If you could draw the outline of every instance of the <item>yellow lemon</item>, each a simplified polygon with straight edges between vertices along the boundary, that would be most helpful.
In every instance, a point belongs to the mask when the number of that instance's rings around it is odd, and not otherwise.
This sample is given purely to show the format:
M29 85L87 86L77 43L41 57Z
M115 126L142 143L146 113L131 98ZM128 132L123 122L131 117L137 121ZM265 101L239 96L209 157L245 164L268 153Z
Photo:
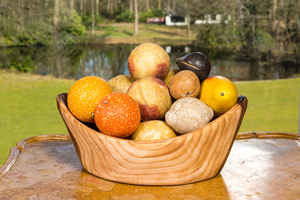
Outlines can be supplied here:
M213 109L214 113L214 116L217 117L221 115L227 111L234 105L237 103L238 97L238 92L233 82L227 78L222 76L212 76L212 77L205 79L201 85L199 97L200 101L201 100L206 104Z

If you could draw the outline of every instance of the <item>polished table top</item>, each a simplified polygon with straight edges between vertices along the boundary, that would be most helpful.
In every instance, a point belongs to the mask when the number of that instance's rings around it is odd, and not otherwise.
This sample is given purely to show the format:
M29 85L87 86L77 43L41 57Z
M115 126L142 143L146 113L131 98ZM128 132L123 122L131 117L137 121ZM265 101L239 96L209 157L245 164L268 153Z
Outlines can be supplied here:
M75 151L72 141L68 135L46 135L29 138L20 141L17 146L12 148L10 155L6 163L0 168L0 199L300 199L300 135L277 133L240 133L235 141L227 161L224 167L219 175L211 179L191 184L172 186L143 186L126 184L113 182L99 178L85 171L82 167Z

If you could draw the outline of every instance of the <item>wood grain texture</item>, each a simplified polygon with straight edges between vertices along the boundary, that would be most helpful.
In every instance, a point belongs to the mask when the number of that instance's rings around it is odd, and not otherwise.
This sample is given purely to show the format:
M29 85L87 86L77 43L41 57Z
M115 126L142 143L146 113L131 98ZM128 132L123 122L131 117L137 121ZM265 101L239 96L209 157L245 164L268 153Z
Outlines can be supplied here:
M147 185L177 185L191 183L208 179L218 175L222 169L226 161L243 118L247 105L247 98L243 96L239 96L239 100L237 104L224 114L205 126L192 132L173 138L161 141L147 142L143 142L117 138L103 134L96 130L77 120L69 111L66 105L67 94L64 93L57 96L57 102L58 108L69 132L81 163L85 170L99 177L113 181L132 184Z

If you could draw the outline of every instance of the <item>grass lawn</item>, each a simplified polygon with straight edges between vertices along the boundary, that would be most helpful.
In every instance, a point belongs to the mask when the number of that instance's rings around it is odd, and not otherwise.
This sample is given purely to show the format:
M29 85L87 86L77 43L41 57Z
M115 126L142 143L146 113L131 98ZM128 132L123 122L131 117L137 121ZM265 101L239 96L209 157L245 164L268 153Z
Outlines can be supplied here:
M269 81L259 81L243 82L235 83L238 90L239 94L246 96L248 99L248 105L246 113L241 127L239 132L243 132L254 131L261 132L276 131L283 132L298 133L299 107L300 83L300 78L296 78L294 79L289 79Z
M17 74L0 71L0 131L0 166L2 166L7 158L10 148L16 145L16 143L22 139L33 136L47 134L68 134L56 106L56 95L63 92L68 92L69 89L74 82L75 81L58 79L47 76L42 76L27 74Z
M95 34L101 35L107 33L111 36L106 41L106 43L125 43L138 44L146 42L153 42L161 45L173 43L171 44L181 45L194 43L192 42L196 40L197 26L191 26L191 32L189 38L186 26L167 26L159 24L155 24L139 23L138 36L134 36L134 23L117 23L115 24L106 24L99 27L96 27ZM87 34L91 34L91 30L87 30Z
M0 161L0 166L2 166L7 158L10 148L16 145L16 143L22 139L33 136L47 134L67 134L67 131L56 107L56 96L60 93L67 92L74 82L74 80L69 80L57 79L52 77L10 72L0 71ZM283 80L268 81L238 82L236 85L240 94L247 96L248 100L248 107L240 132L257 131L280 131L285 132L298 133L299 99L300 78Z

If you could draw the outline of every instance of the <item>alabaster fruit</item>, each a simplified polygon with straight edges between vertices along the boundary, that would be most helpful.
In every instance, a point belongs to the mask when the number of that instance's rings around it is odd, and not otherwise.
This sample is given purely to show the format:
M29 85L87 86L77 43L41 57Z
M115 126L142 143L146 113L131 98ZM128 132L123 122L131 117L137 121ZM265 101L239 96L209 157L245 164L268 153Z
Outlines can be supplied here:
M128 70L131 76L134 80L140 79L146 77L155 77L164 80L168 73L170 69L170 58L167 52L160 46L156 44L152 43L145 43L136 47L130 54L128 60Z
M185 97L197 97L200 91L200 82L196 74L193 72L189 70L184 70L179 72L172 78L172 79L169 85L169 89L171 94L175 99L179 99Z
M207 124L213 118L214 114L212 109L203 102L197 98L193 97L185 97L180 99L173 103L169 110L165 115L165 119L168 125L174 129L177 133L183 134L191 132Z
M170 107L172 103L170 93L169 95L169 90L166 84L161 80L157 78L153 77L147 77L134 81L129 88L127 94L133 98L139 105L141 113L141 117L143 121L156 120L162 119Z
M152 121L141 122L139 125L137 129L131 137L131 139L139 141L153 141L162 140L170 138L176 137L176 133L175 132L166 122L159 120L150 120Z
M182 70L190 70L194 72L198 77L201 83L209 76L211 69L211 64L209 58L204 54L200 52L192 52L180 58L178 58L176 59L176 63L179 69Z
M108 81L108 83L111 88L113 92L121 93L125 93L126 94L128 89L134 80L128 75L119 75L115 77L114 77Z

